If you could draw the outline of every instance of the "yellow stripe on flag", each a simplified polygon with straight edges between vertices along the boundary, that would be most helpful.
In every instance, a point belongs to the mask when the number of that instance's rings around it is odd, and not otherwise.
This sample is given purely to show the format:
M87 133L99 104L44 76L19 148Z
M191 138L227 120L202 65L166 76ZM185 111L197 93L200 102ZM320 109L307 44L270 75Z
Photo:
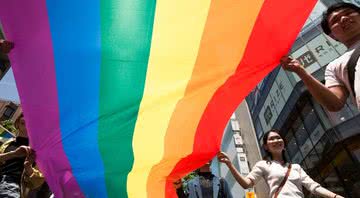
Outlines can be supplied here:
M163 156L164 150L164 140L168 126L169 121L178 101L183 97L194 67L210 4L210 0L199 0L195 1L191 0L161 0L157 2L150 56L143 99L141 103L133 139L134 161L134 165L132 170L128 176L127 188L129 197L142 198L147 197L147 192L146 188L148 176L151 169L155 164L159 163Z

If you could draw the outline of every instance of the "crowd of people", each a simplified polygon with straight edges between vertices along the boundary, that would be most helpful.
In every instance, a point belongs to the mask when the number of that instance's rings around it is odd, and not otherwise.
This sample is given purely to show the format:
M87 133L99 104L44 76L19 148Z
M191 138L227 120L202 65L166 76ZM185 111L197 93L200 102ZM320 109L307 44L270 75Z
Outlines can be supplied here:
M282 68L298 75L314 98L324 107L330 111L339 111L344 105L349 96L360 111L360 68L358 61L360 54L360 8L351 3L339 3L329 7L323 15L321 25L324 33L348 47L347 52L327 65L325 73L325 86L305 70L299 61L288 56L284 56L280 61ZM256 163L249 174L245 177L240 174L232 163L226 153L220 151L217 156L218 160L226 165L239 185L245 189L254 186L262 177L270 188L269 198L279 197L283 198L290 197L304 197L302 187L306 188L310 193L327 198L342 198L342 196L331 192L309 177L300 165L289 163L284 154L285 143L278 130L271 130L263 136L263 145L267 155L264 159ZM23 114L14 122L17 129L16 137L5 142L0 148L0 197L50 197L51 193L44 179L35 162L36 153L30 148ZM229 198L233 196L226 181L212 174L210 170L210 161L197 170L197 176L190 180L184 189L181 178L173 184L180 198L188 197L193 198L206 198L210 197ZM14 48L14 44L6 40L0 40L0 53L7 54Z
M298 60L287 56L281 57L280 64L283 69L296 74L300 77L311 94L322 106L330 111L340 111L345 104L349 96L360 111L360 65L359 61L360 51L360 8L353 4L347 3L338 3L329 7L323 14L323 18L321 24L324 33L339 42L343 43L348 49L344 54L335 60L328 64L325 73L325 85L323 84L310 74ZM263 145L267 155L264 159L256 163L249 174L245 177L241 175L232 163L227 154L223 152L218 153L217 157L220 162L226 164L235 179L240 186L245 189L253 187L262 177L270 189L269 197L274 198L278 197L285 198L305 197L302 188L304 187L311 193L321 197L330 198L342 198L343 196L334 193L321 186L320 184L311 179L299 164L292 164L286 158L284 153L285 145L284 140L281 136L279 131L273 129L264 134L263 139ZM218 194L210 195L218 190L216 186L209 188L206 182L198 182L205 178L202 172L196 178L188 182L185 189L181 184L181 180L176 181L174 185L177 190L178 197L183 197L196 198L201 197L205 198L214 197L223 198L232 197L231 193L228 192L227 185L223 185L228 193L224 194ZM353 197L360 197L360 195L353 191ZM218 178L214 181L222 180L211 174L211 178Z

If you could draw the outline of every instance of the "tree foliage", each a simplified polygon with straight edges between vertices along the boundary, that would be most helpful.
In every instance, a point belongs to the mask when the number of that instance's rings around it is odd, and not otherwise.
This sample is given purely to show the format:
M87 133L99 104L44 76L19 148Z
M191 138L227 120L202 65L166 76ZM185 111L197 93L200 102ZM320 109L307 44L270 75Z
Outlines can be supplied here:
M11 120L5 120L1 122L0 123L1 125L9 131L13 133L17 130L16 129L14 125L14 122Z

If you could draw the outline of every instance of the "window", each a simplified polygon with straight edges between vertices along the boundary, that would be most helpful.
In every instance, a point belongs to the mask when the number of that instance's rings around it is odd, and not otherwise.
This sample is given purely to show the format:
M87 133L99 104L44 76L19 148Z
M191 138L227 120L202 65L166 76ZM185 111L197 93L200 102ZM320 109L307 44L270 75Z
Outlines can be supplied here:
M313 143L316 144L321 138L324 134L325 132L323 128L319 123L318 125L311 133L310 131L311 135L310 136Z
M305 129L303 124L301 124L298 129L295 133L295 136L298 142L299 146L302 146L309 138L307 131Z
M254 92L256 91L252 90L254 91L250 92L246 98L246 101L248 105L250 110L253 110L254 108L254 99L255 101L254 96Z
M10 117L14 114L15 110L16 109L11 108L13 107L7 106L3 114L3 116L7 119L12 118Z
M267 106L264 113L264 117L267 125L269 125L270 122L272 117L273 117L273 115L271 111L270 106Z
M305 128L306 128L308 132L312 132L316 127L319 123L320 122L313 108L308 104L309 105L306 105L302 112L303 115Z
M302 121L297 113L296 114L296 118L294 114L294 118L295 118L292 124L292 128L295 132L296 131L302 126L303 126L303 125Z
M303 155L304 156L308 155L308 154L311 150L313 147L313 145L310 139L306 139L308 140L302 145L300 149Z
M324 144L320 141L316 144L315 148L317 152L320 156L322 156L324 151Z
M263 131L260 120L258 119L257 121L256 119L255 128L258 139L260 139L263 134Z
M306 163L304 159L300 165L305 171L306 169L307 171L308 167Z
M296 163L299 164L303 161L303 157L300 152L296 152L298 153L292 158L292 163Z
M312 103L317 115L320 116L317 118L319 118L321 122L325 129L328 129L332 127L329 121L329 119L324 110L317 102L314 98L311 98L311 103Z
M289 142L288 142L287 146L287 150L291 158L292 157L293 157L299 150L298 146L295 140L295 138L294 138Z
M334 169L332 168L331 172L325 178L323 182L323 186L326 186L327 189L335 193L344 195L345 194L343 186L340 184L342 183L339 178Z
M294 138L293 132L292 129L290 129L286 132L288 133L284 133L286 134L285 137L285 142L288 143Z
M349 97L348 96L347 102L346 102L349 108L354 115L360 114L359 113L359 111L356 105L353 103L351 98Z
M349 101L347 101L347 102L341 110L337 112L332 112L325 110L327 113L329 118L332 123L333 126L335 126L347 120L348 120L354 116L353 112L352 111L347 103L349 103Z
M336 168L338 171L339 176L343 181L343 182L345 189L349 189L349 191L353 188L353 184L359 182L360 182L360 180L359 165L352 160L346 150L342 150L342 151L338 153L334 161L333 162L335 166L336 164Z
M309 166L307 167L311 169L315 167L316 167L317 163L318 163L319 159L315 151L315 149L313 149L310 153L305 159L306 163Z

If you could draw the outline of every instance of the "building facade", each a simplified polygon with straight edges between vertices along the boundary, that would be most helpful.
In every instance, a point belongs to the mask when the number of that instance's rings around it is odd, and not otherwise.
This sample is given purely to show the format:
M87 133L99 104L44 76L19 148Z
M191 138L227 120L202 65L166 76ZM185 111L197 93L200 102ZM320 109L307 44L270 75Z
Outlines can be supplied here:
M0 100L0 123L1 121L10 120L15 121L19 115L20 115L22 111L21 107L17 104L13 102L9 101Z
M10 63L7 55L5 55L1 53L0 54L0 82L1 80L5 75L10 68ZM0 25L0 39L4 39L4 35L2 31L1 24Z
M299 163L311 177L330 190L348 197L352 197L354 191L360 188L360 113L349 99L343 109L338 112L330 112L320 106L309 93L303 83L297 76L278 67L265 78L249 95L246 99L249 108L256 134L256 138L261 149L263 133L273 128L280 130L287 144L286 149L287 157L294 163ZM337 58L347 50L345 46L333 40L322 32L320 27L321 15L329 5L341 1L329 0L319 1L304 26L292 48L290 55L300 61L311 74L324 83L324 71L328 63ZM360 1L354 0L345 1L360 5ZM263 155L265 150L260 149ZM307 193L307 198L312 196Z
M2 121L11 120L12 123L19 117L22 112L22 111L21 107L17 104L13 102L8 101L0 100L0 145L7 140L15 136L14 132L11 132L11 130L8 130L3 124L5 123Z

